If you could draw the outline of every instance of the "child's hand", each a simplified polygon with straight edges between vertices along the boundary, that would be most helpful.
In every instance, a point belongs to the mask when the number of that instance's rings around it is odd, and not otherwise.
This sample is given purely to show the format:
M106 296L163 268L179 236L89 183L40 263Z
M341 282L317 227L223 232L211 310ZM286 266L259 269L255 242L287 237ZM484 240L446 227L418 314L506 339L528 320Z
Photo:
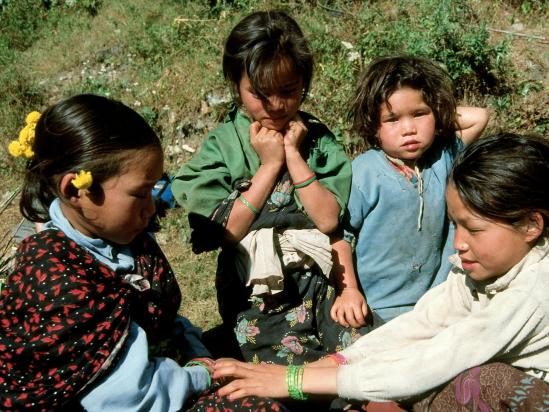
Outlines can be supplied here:
M194 358L190 360L187 364L187 365L192 366L200 365L205 367L208 371L210 374L210 376L213 375L214 370L215 362L212 358L204 357L200 357L198 358Z
M261 126L260 122L253 122L250 127L250 143L260 159L262 165L277 165L282 166L285 162L285 155L283 137L281 133L275 130L271 130Z
M280 398L281 397L288 397L288 388L286 380L286 366L267 364L250 364L230 359L217 359L215 366L215 371L213 376L215 380L226 379L230 381L217 391L220 396L230 396L230 400L234 400L246 396L252 395Z
M308 131L308 130L300 116L297 113L294 118L289 122L285 130L284 139L284 147L287 153L289 150L294 151L298 151L301 144Z
M346 287L339 294L336 298L330 312L332 319L338 323L345 327L360 327L366 325L366 317L368 313L368 307L365 299L361 292L356 288Z

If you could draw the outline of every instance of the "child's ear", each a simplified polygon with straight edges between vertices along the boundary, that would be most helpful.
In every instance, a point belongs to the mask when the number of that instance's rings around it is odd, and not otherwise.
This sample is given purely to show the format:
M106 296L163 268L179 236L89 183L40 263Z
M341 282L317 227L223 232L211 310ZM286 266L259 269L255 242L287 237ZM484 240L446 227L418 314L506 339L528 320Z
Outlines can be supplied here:
M80 194L78 189L72 184L72 180L77 177L77 173L66 173L61 179L59 183L59 190L60 194L64 200L69 202L73 206L78 206L80 202Z
M526 229L526 238L527 242L536 241L543 232L544 230L544 221L543 217L541 213L536 211L537 212L530 212L527 217L525 229Z

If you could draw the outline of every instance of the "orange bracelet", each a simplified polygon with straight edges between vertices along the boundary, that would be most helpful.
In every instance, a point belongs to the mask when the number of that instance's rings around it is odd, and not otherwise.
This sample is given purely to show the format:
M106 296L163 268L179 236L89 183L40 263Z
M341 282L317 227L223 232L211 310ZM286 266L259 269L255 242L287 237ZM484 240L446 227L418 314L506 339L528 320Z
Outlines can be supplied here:
M338 366L345 365L348 363L347 360L341 353L337 352L336 353L330 354L325 357L330 358L334 360L338 365Z

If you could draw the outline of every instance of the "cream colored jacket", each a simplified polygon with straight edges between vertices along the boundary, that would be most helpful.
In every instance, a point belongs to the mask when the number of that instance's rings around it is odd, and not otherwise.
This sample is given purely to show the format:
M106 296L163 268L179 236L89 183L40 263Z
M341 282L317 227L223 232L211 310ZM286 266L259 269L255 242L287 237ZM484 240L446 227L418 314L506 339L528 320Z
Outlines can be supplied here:
M461 268L457 254L451 257L454 267L445 282L426 293L418 302L413 311L400 316L361 338L342 352L350 364L338 368L337 387L339 395L346 398L377 400L397 400L424 393L450 380L464 370L489 362L504 362L549 382L549 245L545 237L515 266L507 273L490 284L481 285L468 278Z

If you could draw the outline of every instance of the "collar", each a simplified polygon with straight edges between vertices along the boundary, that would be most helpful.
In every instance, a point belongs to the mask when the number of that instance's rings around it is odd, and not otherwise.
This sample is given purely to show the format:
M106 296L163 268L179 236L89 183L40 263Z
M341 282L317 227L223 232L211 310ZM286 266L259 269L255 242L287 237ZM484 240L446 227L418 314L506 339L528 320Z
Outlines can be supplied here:
M92 238L83 234L72 226L62 212L60 199L56 198L51 204L49 210L50 221L46 222L44 226L45 229L56 228L64 232L70 238L76 242L80 246L85 248L90 251L93 255L112 269L116 271L131 271L134 267L134 260L129 246L114 246L108 243L104 240L100 238Z
M421 231L422 226L422 222L424 207L424 183L420 168L415 161L413 169L406 165L401 159L392 157L384 153L387 159L391 165L409 181L417 188L419 196L419 207L417 223L417 230Z
M486 294L494 294L508 288L509 284L527 267L537 263L549 255L549 233L546 231L531 250L514 266L506 273L503 275L490 282L478 282L468 278L475 285L484 290ZM449 261L460 270L461 273L468 275L467 271L462 268L458 253L449 256Z

